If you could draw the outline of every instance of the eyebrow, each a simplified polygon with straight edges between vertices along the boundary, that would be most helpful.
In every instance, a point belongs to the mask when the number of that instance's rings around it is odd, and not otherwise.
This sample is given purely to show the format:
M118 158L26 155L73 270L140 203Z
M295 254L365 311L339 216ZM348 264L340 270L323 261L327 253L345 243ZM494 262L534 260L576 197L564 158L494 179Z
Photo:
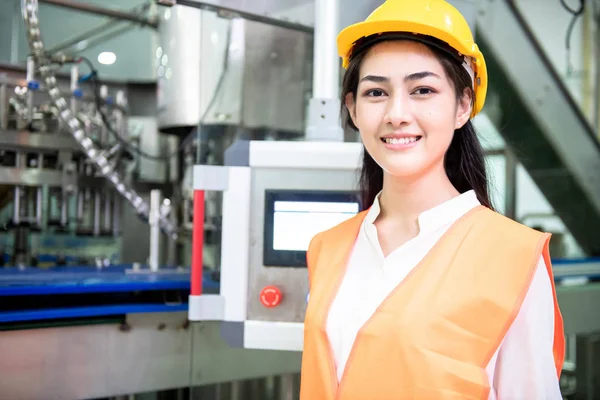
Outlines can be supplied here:
M407 75L403 78L405 82L414 81L422 79L426 77L432 77L441 78L438 74L428 71L421 71L423 72L418 72ZM361 78L360 82L367 81L378 83L382 83L389 82L390 78L385 76L371 75L367 75Z

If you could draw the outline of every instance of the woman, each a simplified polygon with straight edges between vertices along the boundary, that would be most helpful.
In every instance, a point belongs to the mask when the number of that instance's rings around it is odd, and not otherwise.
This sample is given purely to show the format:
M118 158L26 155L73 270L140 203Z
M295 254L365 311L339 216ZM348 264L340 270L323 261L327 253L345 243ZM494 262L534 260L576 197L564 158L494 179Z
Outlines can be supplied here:
M549 235L529 229L494 212L489 200L483 153L470 119L480 111L485 99L487 80L485 62L461 13L443 0L388 0L363 22L344 29L337 39L345 70L342 98L344 120L360 133L365 148L360 182L364 212L313 238L307 256L311 294L306 315L301 394L301 400L358 399L560 399L559 379L564 357L563 321L557 304L548 249Z

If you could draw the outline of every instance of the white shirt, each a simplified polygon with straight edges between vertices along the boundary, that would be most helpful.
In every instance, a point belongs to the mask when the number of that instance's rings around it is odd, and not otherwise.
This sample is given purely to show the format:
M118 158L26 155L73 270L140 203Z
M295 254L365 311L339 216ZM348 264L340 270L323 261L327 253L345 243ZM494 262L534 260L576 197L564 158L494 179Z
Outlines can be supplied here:
M480 204L474 192L469 191L421 214L418 218L420 232L417 236L384 257L379 242L374 222L381 211L377 198L367 214L361 227L350 258L347 270L329 312L326 329L336 362L338 381L341 379L348 357L359 329L364 325L382 302L391 292L424 257L453 223L470 210ZM486 369L491 389L489 399L516 400L547 400L562 399L553 356L554 324L554 306L551 285L544 261L541 257L533 280L517 316Z

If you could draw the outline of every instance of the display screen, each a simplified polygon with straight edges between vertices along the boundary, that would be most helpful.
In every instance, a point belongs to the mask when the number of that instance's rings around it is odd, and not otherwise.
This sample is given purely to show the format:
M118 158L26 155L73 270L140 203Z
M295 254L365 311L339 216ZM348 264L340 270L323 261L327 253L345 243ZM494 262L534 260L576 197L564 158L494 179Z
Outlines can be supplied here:
M359 212L359 203L355 193L345 192L328 192L267 191L265 209L264 266L286 266L305 267L306 251L311 240L317 233L324 231L350 218Z
M355 215L358 211L358 203L328 202L275 201L274 205L273 246L273 250L291 250L293 251L302 250L306 251L313 236L317 233L328 229Z

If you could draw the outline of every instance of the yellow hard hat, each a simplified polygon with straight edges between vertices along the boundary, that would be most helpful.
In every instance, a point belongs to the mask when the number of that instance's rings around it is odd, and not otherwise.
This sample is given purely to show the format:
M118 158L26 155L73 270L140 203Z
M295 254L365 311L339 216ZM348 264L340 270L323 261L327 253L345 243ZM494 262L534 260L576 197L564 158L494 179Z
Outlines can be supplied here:
M342 67L347 68L355 44L362 38L384 33L401 32L435 38L445 43L455 50L464 60L466 68L472 71L475 99L471 116L474 117L482 108L484 104L487 90L487 71L484 58L473 38L471 29L461 13L453 6L445 0L386 0L383 4L373 11L366 20L347 27L341 31L337 38L338 53L342 60Z

